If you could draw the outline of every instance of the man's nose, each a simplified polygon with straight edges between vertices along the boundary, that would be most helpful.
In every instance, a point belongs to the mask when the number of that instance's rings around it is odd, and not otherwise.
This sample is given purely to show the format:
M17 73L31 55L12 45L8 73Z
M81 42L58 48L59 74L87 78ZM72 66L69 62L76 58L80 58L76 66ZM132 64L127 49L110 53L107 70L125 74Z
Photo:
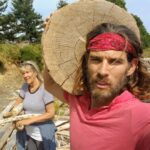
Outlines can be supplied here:
M103 61L100 65L98 69L99 74L103 75L104 76L108 75L109 73L109 63L108 65L107 61Z

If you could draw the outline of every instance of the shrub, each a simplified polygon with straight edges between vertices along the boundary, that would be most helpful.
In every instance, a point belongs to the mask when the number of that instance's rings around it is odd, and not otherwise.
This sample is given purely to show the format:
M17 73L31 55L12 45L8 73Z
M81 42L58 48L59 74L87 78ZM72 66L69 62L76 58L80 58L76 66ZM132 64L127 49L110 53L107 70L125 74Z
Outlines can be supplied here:
M5 64L6 60L8 62L15 63L18 59L19 61L20 55L19 47L17 45L11 44L0 44L0 55L2 59L1 61L4 61Z
M41 71L43 66L42 53L40 45L26 45L28 46L24 46L24 47L20 49L20 60L23 61L31 60L36 62L38 65Z
M144 50L144 57L150 57L150 48L148 48Z

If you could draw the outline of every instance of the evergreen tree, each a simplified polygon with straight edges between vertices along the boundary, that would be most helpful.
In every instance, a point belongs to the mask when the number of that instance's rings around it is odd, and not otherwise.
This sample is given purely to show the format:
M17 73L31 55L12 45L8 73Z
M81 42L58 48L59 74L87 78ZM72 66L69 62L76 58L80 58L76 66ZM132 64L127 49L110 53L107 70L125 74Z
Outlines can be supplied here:
M1 42L5 39L4 36L4 31L3 30L5 26L4 21L5 23L5 15L3 14L5 11L7 7L7 0L1 0L0 3L0 42Z
M114 3L120 7L125 9L126 10L127 10L125 5L126 5L125 1L123 0L106 0L111 2Z
M147 48L150 47L150 35L147 31L143 24L143 23L139 17L135 15L133 15L136 20L138 26L140 31L142 44L143 46L143 48Z
M6 10L7 6L7 0L1 0L0 3L0 17L5 10Z
M59 2L57 6L57 9L59 9L69 4L67 2L63 0L59 0Z
M15 37L16 33L16 26L15 17L11 14L10 13L6 15L5 16L2 23L3 27L2 31L3 29L3 41L13 41L11 42L15 41L16 37L15 39L16 35Z
M16 25L15 31L17 32L16 37L19 40L23 41L25 40L31 42L39 42L40 40L43 27L43 21L41 15L38 14L34 11L33 6L33 0L12 0L12 7L13 5L12 12L13 16L15 17Z

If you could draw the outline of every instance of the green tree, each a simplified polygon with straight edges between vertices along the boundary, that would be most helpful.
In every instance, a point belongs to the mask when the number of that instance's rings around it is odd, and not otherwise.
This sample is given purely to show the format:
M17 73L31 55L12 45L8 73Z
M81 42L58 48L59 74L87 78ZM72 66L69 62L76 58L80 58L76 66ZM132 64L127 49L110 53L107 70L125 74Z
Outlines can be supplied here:
M150 35L147 31L143 24L143 23L139 17L135 15L133 15L136 20L138 26L140 31L142 44L143 46L143 48L147 48L150 47Z
M9 13L10 14L5 15L2 23L3 29L2 27L3 32L2 30L3 36L3 41L12 41L12 42L16 40L16 26L15 17L13 15Z
M59 2L57 6L57 9L59 9L69 4L67 2L63 0L59 0Z
M33 8L33 0L12 0L12 14L15 18L16 24L16 30L15 28L16 34L16 39L18 40L25 41L23 40L28 41L32 43L33 42L39 42L41 37L41 35L43 28L43 22L42 17L41 15L36 13Z
M114 3L122 8L125 8L123 9L128 10L126 8L126 4L124 0L106 0L111 2Z
M1 0L0 3L0 17L5 10L6 10L7 6L7 0Z
M3 29L5 26L4 22L5 18L5 15L3 14L5 11L7 7L7 0L1 0L0 3L0 41L1 43L4 39L4 34Z

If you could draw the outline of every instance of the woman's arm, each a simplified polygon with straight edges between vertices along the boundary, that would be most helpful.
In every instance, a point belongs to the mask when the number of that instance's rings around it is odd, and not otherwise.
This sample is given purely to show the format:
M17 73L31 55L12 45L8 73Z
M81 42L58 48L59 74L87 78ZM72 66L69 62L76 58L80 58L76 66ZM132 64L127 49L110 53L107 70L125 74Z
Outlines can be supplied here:
M35 123L44 122L48 120L53 119L55 112L54 103L53 102L46 105L46 112L38 116L33 117L29 119L26 119L16 122L16 126L19 127L29 125Z
M44 76L44 83L45 89L60 100L64 102L66 102L64 98L64 91L61 86L56 83L49 74L48 71L48 70L49 69L45 68L43 76Z

